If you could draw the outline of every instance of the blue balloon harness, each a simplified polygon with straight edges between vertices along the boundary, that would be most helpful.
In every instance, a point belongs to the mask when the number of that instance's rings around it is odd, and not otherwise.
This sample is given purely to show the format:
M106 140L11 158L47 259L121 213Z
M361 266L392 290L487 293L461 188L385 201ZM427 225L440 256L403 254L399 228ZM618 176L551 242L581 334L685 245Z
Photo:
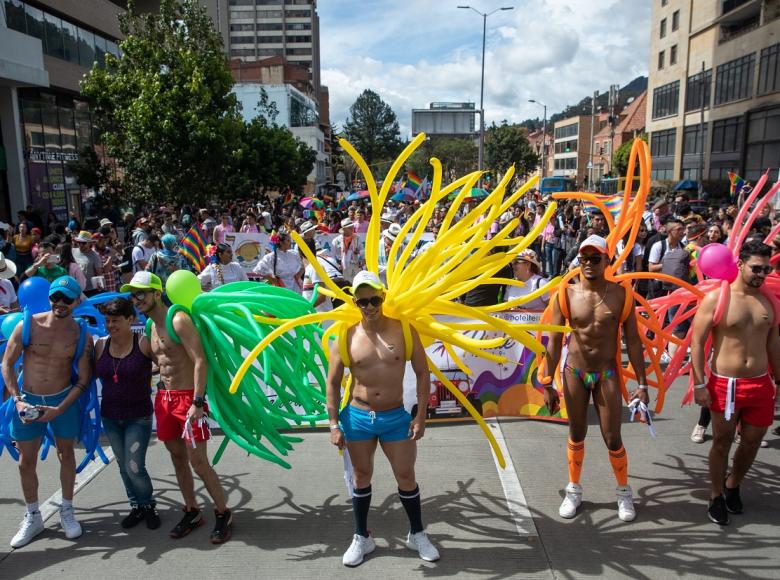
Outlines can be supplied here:
M75 471L79 474L89 463L98 457L106 464L110 463L100 444L102 428L100 413L100 403L97 391L97 383L93 375L87 389L74 404L79 405L81 413L81 424L79 440L85 451L85 455ZM96 305L127 295L113 292L100 294L85 301L74 310L73 315L80 328L79 338L73 361L71 380L72 385L78 380L78 362L84 351L88 331L95 336L103 336L107 335L104 316L97 310ZM10 398L0 405L0 457L5 449L12 458L18 461L19 454L13 443L10 434L12 421L17 412L14 400ZM22 321L22 340L24 348L29 346L32 310L25 306ZM56 445L52 427L48 425L42 441L40 459L45 461L51 447ZM23 384L22 356L15 366L19 385ZM4 339L0 345L0 356L4 355L8 343ZM87 318L95 319L95 325L88 324ZM4 381L0 377L0 386L5 389ZM6 316L14 316L15 312Z

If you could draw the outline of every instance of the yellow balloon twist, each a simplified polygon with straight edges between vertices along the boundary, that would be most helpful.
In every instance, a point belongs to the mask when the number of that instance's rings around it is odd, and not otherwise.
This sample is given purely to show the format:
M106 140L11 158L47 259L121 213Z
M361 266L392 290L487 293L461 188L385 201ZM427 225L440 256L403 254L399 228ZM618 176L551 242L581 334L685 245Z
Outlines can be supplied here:
M518 222L515 218L492 237L488 237L492 224L536 184L537 178L533 178L512 194L506 191L514 175L514 168L510 168L495 188L474 208L458 219L459 210L480 177L480 172L470 173L443 187L441 162L436 158L430 160L433 170L431 195L405 223L387 255L386 278L388 282L383 309L385 315L401 321L406 345L406 359L411 358L412 328L418 333L424 346L440 339L458 367L467 375L471 372L455 348L474 356L500 363L512 362L490 351L505 342L505 336L476 338L470 334L499 333L510 336L534 352L540 353L545 349L536 337L535 332L569 332L569 327L545 324L516 325L494 316L503 306L471 307L455 301L466 293L482 284L518 285L517 281L502 278L496 275L538 237L555 212L556 204L552 202L540 221L525 237L511 238ZM346 343L347 331L363 318L349 296L332 281L297 233L291 235L323 282L322 294L343 300L344 304L330 312L313 314L292 320L262 319L263 323L274 324L278 327L251 351L237 372L232 387L237 387L243 376L261 353L273 340L301 325L329 320L334 322L323 334L323 346L327 355L332 340L336 340L345 367L350 364ZM426 138L421 133L404 150L393 164L379 189L365 161L350 143L342 139L340 144L362 171L373 209L366 238L366 262L368 271L379 273L380 218L393 182L409 157ZM505 461L497 442L481 416L472 405L427 357L429 369L473 416L486 436L502 468ZM438 203L452 194L456 194L435 239L422 249L417 248ZM510 306L518 306L550 290L559 280L554 280L530 295L510 302Z

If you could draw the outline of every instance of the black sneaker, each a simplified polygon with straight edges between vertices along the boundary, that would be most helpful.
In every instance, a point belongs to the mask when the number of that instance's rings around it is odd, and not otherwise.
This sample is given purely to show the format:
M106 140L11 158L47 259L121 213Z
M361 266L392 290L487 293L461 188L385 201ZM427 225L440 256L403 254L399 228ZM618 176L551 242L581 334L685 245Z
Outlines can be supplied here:
M144 515L146 523L148 529L152 530L156 529L160 527L161 523L160 517L155 505L148 505L143 507Z
M723 496L718 496L718 497L711 499L709 503L708 516L711 521L719 525L728 525L729 521L728 511L726 506L726 502Z
M172 529L169 535L174 539L181 539L200 526L204 523L200 509L195 508L195 509L188 511L184 509L184 515L180 522Z
M232 534L232 513L228 508L221 514L215 510L215 515L216 521L215 526L211 534L210 539L212 544L221 544L229 540Z
M139 523L144 520L144 514L143 510L139 507L134 506L129 514L122 520L121 525L122 529L129 529L135 526Z
M743 504L740 495L740 487L738 486L732 489L725 486L724 483L724 488L725 504L728 511L733 514L741 514L743 511Z

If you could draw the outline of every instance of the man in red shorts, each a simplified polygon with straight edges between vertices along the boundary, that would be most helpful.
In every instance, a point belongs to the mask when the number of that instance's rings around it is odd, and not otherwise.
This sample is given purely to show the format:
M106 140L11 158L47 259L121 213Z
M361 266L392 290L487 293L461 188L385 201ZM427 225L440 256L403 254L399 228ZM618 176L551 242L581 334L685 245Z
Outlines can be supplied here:
M712 415L713 441L709 456L709 470L711 481L711 497L708 510L709 519L720 525L729 524L729 513L738 514L743 512L740 484L752 464L766 430L773 423L775 388L769 370L780 371L780 344L772 302L761 292L761 287L772 269L770 265L771 248L757 240L743 244L738 261L739 273L735 281L731 283L727 306L718 324L714 324L714 317L721 290L709 293L702 301L693 321L692 356L695 401L700 405L709 407ZM734 456L731 471L727 473L728 456L738 423L741 431L741 441ZM712 338L711 376L705 381L705 344L711 332Z
M207 458L207 442L210 437L206 416L208 407L204 399L208 368L207 360L199 337L190 317L184 312L176 312L171 321L176 336L170 336L166 322L168 308L162 300L162 284L160 278L146 271L138 271L129 283L121 287L121 292L129 292L136 308L153 321L150 339L153 356L160 370L161 385L155 400L155 413L158 439L164 442L171 456L179 486L185 499L184 517L169 534L176 539L183 537L204 523L195 498L192 470L201 478L215 505L215 526L211 535L211 543L220 544L231 538L232 514L226 505L225 494L217 475Z

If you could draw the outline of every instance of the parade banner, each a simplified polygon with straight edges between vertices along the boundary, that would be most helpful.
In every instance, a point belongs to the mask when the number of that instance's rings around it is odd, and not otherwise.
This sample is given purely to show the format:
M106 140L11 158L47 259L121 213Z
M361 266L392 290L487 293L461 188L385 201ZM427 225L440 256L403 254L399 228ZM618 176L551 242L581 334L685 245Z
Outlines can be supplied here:
M521 417L560 422L566 422L567 418L563 397L560 398L561 412L551 417L544 402L543 389L537 378L537 364L535 355L513 339L507 338L503 345L491 352L505 357L511 362L501 365L472 355L454 347L457 354L472 371L471 377L459 370L441 343L436 341L426 349L427 354L443 373L475 407L485 417ZM431 392L429 397L427 417L432 418L467 418L468 414L449 391L431 373ZM542 311L509 310L495 315L513 324L530 324L539 322ZM416 402L416 381L411 365L407 364L404 382L404 399L406 408L411 409ZM472 338L486 339L502 336L499 332L472 332ZM545 345L548 338L542 337L542 341Z
M229 233L225 235L226 244L230 244L233 252L234 260L242 266L246 271L252 271L262 257L267 253L271 251L270 240L270 236L265 233Z

